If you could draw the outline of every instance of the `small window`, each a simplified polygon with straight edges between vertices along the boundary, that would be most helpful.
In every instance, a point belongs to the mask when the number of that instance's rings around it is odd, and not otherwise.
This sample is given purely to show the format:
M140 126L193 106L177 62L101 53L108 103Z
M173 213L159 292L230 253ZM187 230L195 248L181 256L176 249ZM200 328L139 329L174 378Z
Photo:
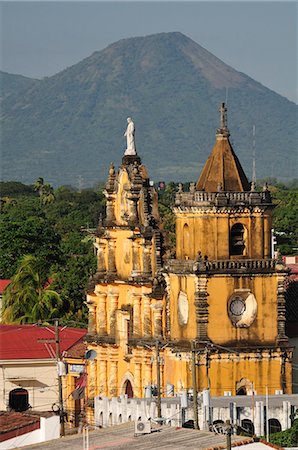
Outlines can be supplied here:
M28 391L22 388L18 388L11 391L10 390L9 397L9 408L15 411L18 412L26 411L29 407L28 398Z
M230 236L230 254L233 255L244 255L245 253L245 228L242 224L238 223L234 225L233 225L231 229Z

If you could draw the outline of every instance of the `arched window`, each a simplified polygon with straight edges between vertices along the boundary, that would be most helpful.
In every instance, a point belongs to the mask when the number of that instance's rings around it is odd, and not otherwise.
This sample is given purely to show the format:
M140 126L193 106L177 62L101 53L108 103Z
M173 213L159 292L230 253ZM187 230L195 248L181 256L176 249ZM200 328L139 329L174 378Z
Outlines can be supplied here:
M28 396L28 391L22 388L18 388L11 391L10 390L9 397L9 405L10 409L11 409L18 412L26 411L29 407Z
M241 395L247 395L247 392L245 387L242 387L238 389L236 393L236 395L240 396Z
M125 394L126 394L128 398L133 398L133 390L132 385L130 381L131 380L127 380L125 383Z
M244 255L246 250L245 243L245 237L246 231L244 226L240 223L237 223L232 226L230 233L230 255Z
M269 424L269 434L274 434L272 433L280 432L281 430L281 425L278 419L272 418L268 420Z

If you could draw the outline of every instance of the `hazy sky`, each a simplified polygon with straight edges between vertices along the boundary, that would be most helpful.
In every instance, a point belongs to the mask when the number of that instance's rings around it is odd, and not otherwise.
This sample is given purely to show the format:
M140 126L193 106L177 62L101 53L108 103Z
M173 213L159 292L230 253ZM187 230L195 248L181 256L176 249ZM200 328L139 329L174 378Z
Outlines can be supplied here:
M297 103L297 2L260 1L211 1L207 2L195 1L191 2L183 1L149 1L133 1L106 2L96 1L87 2L69 1L1 2L1 70L38 78L52 75L116 41L123 38L140 36L167 31L180 31L204 47L232 67L246 74L282 95Z

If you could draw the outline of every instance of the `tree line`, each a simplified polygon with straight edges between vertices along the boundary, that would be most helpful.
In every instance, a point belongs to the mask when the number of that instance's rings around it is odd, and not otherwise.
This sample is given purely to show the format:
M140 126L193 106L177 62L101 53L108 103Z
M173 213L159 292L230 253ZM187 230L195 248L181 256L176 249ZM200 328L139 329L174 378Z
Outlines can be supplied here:
M33 185L26 185L19 182L0 182L1 199L0 222L1 237L0 252L0 278L12 280L4 296L2 318L3 322L10 323L14 322L29 323L48 320L57 317L66 322L72 321L81 325L87 323L87 309L85 305L85 290L89 279L96 269L96 260L93 249L93 236L87 232L96 229L99 218L105 214L105 199L103 193L103 185L83 190L79 192L70 186L62 186L56 189L39 177ZM279 249L282 254L297 254L298 183L287 186L274 180L268 180L275 205L273 226L275 230ZM178 184L173 182L166 185L164 189L159 189L159 209L166 237L167 255L175 255L175 219L172 209ZM184 183L184 189L188 189L188 183Z

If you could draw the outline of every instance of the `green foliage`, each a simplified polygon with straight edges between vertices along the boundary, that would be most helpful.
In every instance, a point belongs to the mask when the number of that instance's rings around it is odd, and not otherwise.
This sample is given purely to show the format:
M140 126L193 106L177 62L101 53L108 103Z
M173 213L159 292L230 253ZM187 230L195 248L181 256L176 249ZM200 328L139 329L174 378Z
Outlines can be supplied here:
M15 181L9 181L5 182L1 181L0 184L0 194L2 198L5 197L9 197L19 195L27 195L31 194L34 195L34 190L33 186L23 184L23 183Z
M21 260L16 273L13 277L3 296L3 304L2 319L3 323L33 323L39 321L46 321L51 318L57 316L59 308L62 304L59 294L49 287L44 263L42 259L29 255L25 255Z
M175 202L175 195L177 188L175 182L171 182L167 184L164 190L159 190L158 194L159 198L159 211L161 218L164 230L167 232L165 241L166 251L166 257L173 257L175 252L176 241L175 226L175 216L172 210Z
M277 245L281 254L288 255L297 253L298 249L298 244L297 240L298 234L298 188L296 187L289 189L282 185L278 185L278 187L274 188L272 193L274 202L276 207L273 213L273 227L277 236Z
M290 429L276 433L270 435L270 441L271 443L285 447L297 447L298 445L298 419L296 419Z
M84 305L85 297L85 291L90 275L96 270L96 259L93 252L93 236L85 232L88 228L96 228L99 215L103 213L104 201L103 194L89 189L78 193L73 188L64 186L54 192L55 200L50 203L40 201L38 197L32 194L32 190L26 195L19 195L3 204L0 217L0 231L2 237L0 251L0 269L2 278L11 278L18 273L23 263L23 257L28 254L37 258L43 270L44 278L54 278L50 288L58 292L61 300L54 311L62 319L71 319L86 323L87 317L87 309ZM35 184L35 189L40 190L41 199L44 194L44 180L40 177ZM29 320L29 316L25 318L23 311L19 310L20 320Z
M54 225L46 216L40 207L38 199L33 197L17 197L14 203L5 205L0 216L0 232L1 236L0 251L0 274L1 278L11 278L16 271L21 258L25 255L30 254L42 258L48 269L53 263L58 261L61 255L60 244L60 236L55 230Z

